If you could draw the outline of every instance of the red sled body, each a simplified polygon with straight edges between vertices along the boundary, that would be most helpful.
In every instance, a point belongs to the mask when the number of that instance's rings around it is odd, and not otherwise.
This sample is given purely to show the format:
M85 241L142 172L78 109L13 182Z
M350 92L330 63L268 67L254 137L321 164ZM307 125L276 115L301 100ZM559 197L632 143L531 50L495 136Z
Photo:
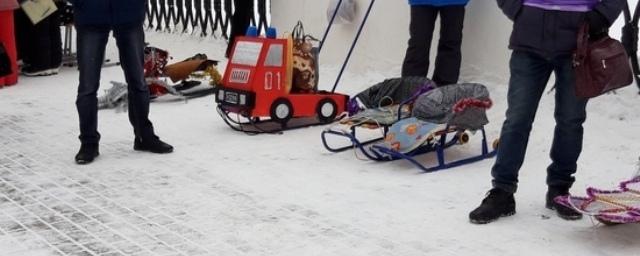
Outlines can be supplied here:
M280 131L292 126L287 125L291 119L308 118L316 121L302 126L331 123L339 116L346 111L346 106L349 96L341 94L319 91L308 93L292 93L292 75L293 71L292 56L292 43L290 39L276 39L260 37L239 37L236 41L220 86L216 94L216 101L225 121L229 121L228 113L235 113L249 120L264 122L267 119L280 125Z

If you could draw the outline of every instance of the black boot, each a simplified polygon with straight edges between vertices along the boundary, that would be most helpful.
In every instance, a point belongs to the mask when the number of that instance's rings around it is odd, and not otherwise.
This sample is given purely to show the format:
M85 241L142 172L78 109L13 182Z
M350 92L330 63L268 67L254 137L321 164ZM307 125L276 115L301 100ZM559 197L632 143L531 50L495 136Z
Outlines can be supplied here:
M136 138L134 141L134 150L139 151L146 151L154 153L162 154L169 153L173 152L173 147L170 145L160 140L160 139L156 137L148 140L144 140Z
M99 148L98 144L82 144L78 153L76 154L75 159L76 163L82 165L91 163L99 154Z
M498 218L503 217L510 216L516 213L515 208L515 202L513 194L497 188L492 188L487 194L486 198L482 201L481 205L469 214L469 218L472 223L477 224L486 224L498 219Z
M550 186L547 193L546 198L546 207L556 211L558 216L566 220L578 220L582 218L582 214L574 209L570 208L556 202L554 199L559 196L564 196L569 195L569 187L562 187Z

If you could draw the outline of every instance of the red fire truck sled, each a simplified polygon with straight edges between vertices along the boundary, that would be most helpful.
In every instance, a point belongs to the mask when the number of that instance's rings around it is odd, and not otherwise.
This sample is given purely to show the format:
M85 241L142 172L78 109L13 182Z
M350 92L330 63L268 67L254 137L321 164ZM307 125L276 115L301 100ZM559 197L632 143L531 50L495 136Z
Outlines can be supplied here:
M222 80L222 85L218 87L216 94L217 109L224 121L233 129L249 133L275 133L290 129L330 123L345 116L349 96L334 92L356 44L375 0L372 0L336 81L332 91L316 91L309 93L291 93L293 68L293 43L291 38L275 38L275 32L271 31L268 37L248 36L237 38ZM333 19L338 11L336 7L334 15L327 28L320 44L320 51L333 23Z

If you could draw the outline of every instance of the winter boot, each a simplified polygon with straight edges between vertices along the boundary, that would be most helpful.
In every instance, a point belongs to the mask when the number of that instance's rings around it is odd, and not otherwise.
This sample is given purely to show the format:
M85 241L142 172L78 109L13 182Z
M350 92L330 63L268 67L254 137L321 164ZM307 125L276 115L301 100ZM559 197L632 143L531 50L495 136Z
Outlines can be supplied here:
M173 147L170 145L160 140L159 138L155 137L155 138L148 140L144 141L138 138L137 137L134 141L134 150L139 151L146 151L154 153L162 154L169 153L173 152Z
M560 218L567 220L578 220L582 218L582 213L578 212L573 209L558 203L554 199L559 196L564 196L569 195L569 187L564 187L550 186L546 195L546 207L549 209L555 210Z
M92 143L88 143L86 144L82 144L79 151L76 155L75 158L75 162L78 164L82 165L91 163L99 154L99 147L97 143L96 144Z
M469 218L472 223L477 224L486 224L496 220L501 217L511 216L516 213L515 208L515 202L513 194L497 188L492 188L487 194L481 205L469 214Z

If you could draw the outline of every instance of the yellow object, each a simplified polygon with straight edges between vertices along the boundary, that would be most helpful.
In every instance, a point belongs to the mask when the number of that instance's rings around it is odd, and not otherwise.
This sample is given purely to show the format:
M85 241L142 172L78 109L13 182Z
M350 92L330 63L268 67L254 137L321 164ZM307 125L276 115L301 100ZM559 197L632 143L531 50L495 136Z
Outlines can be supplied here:
M21 8L27 15L33 24L37 24L44 19L49 16L57 10L57 8L53 0L25 0L20 3Z
M220 84L222 79L222 75L220 73L214 65L210 65L206 70L205 72L209 74L211 80L210 81L210 85L214 86L214 87Z

